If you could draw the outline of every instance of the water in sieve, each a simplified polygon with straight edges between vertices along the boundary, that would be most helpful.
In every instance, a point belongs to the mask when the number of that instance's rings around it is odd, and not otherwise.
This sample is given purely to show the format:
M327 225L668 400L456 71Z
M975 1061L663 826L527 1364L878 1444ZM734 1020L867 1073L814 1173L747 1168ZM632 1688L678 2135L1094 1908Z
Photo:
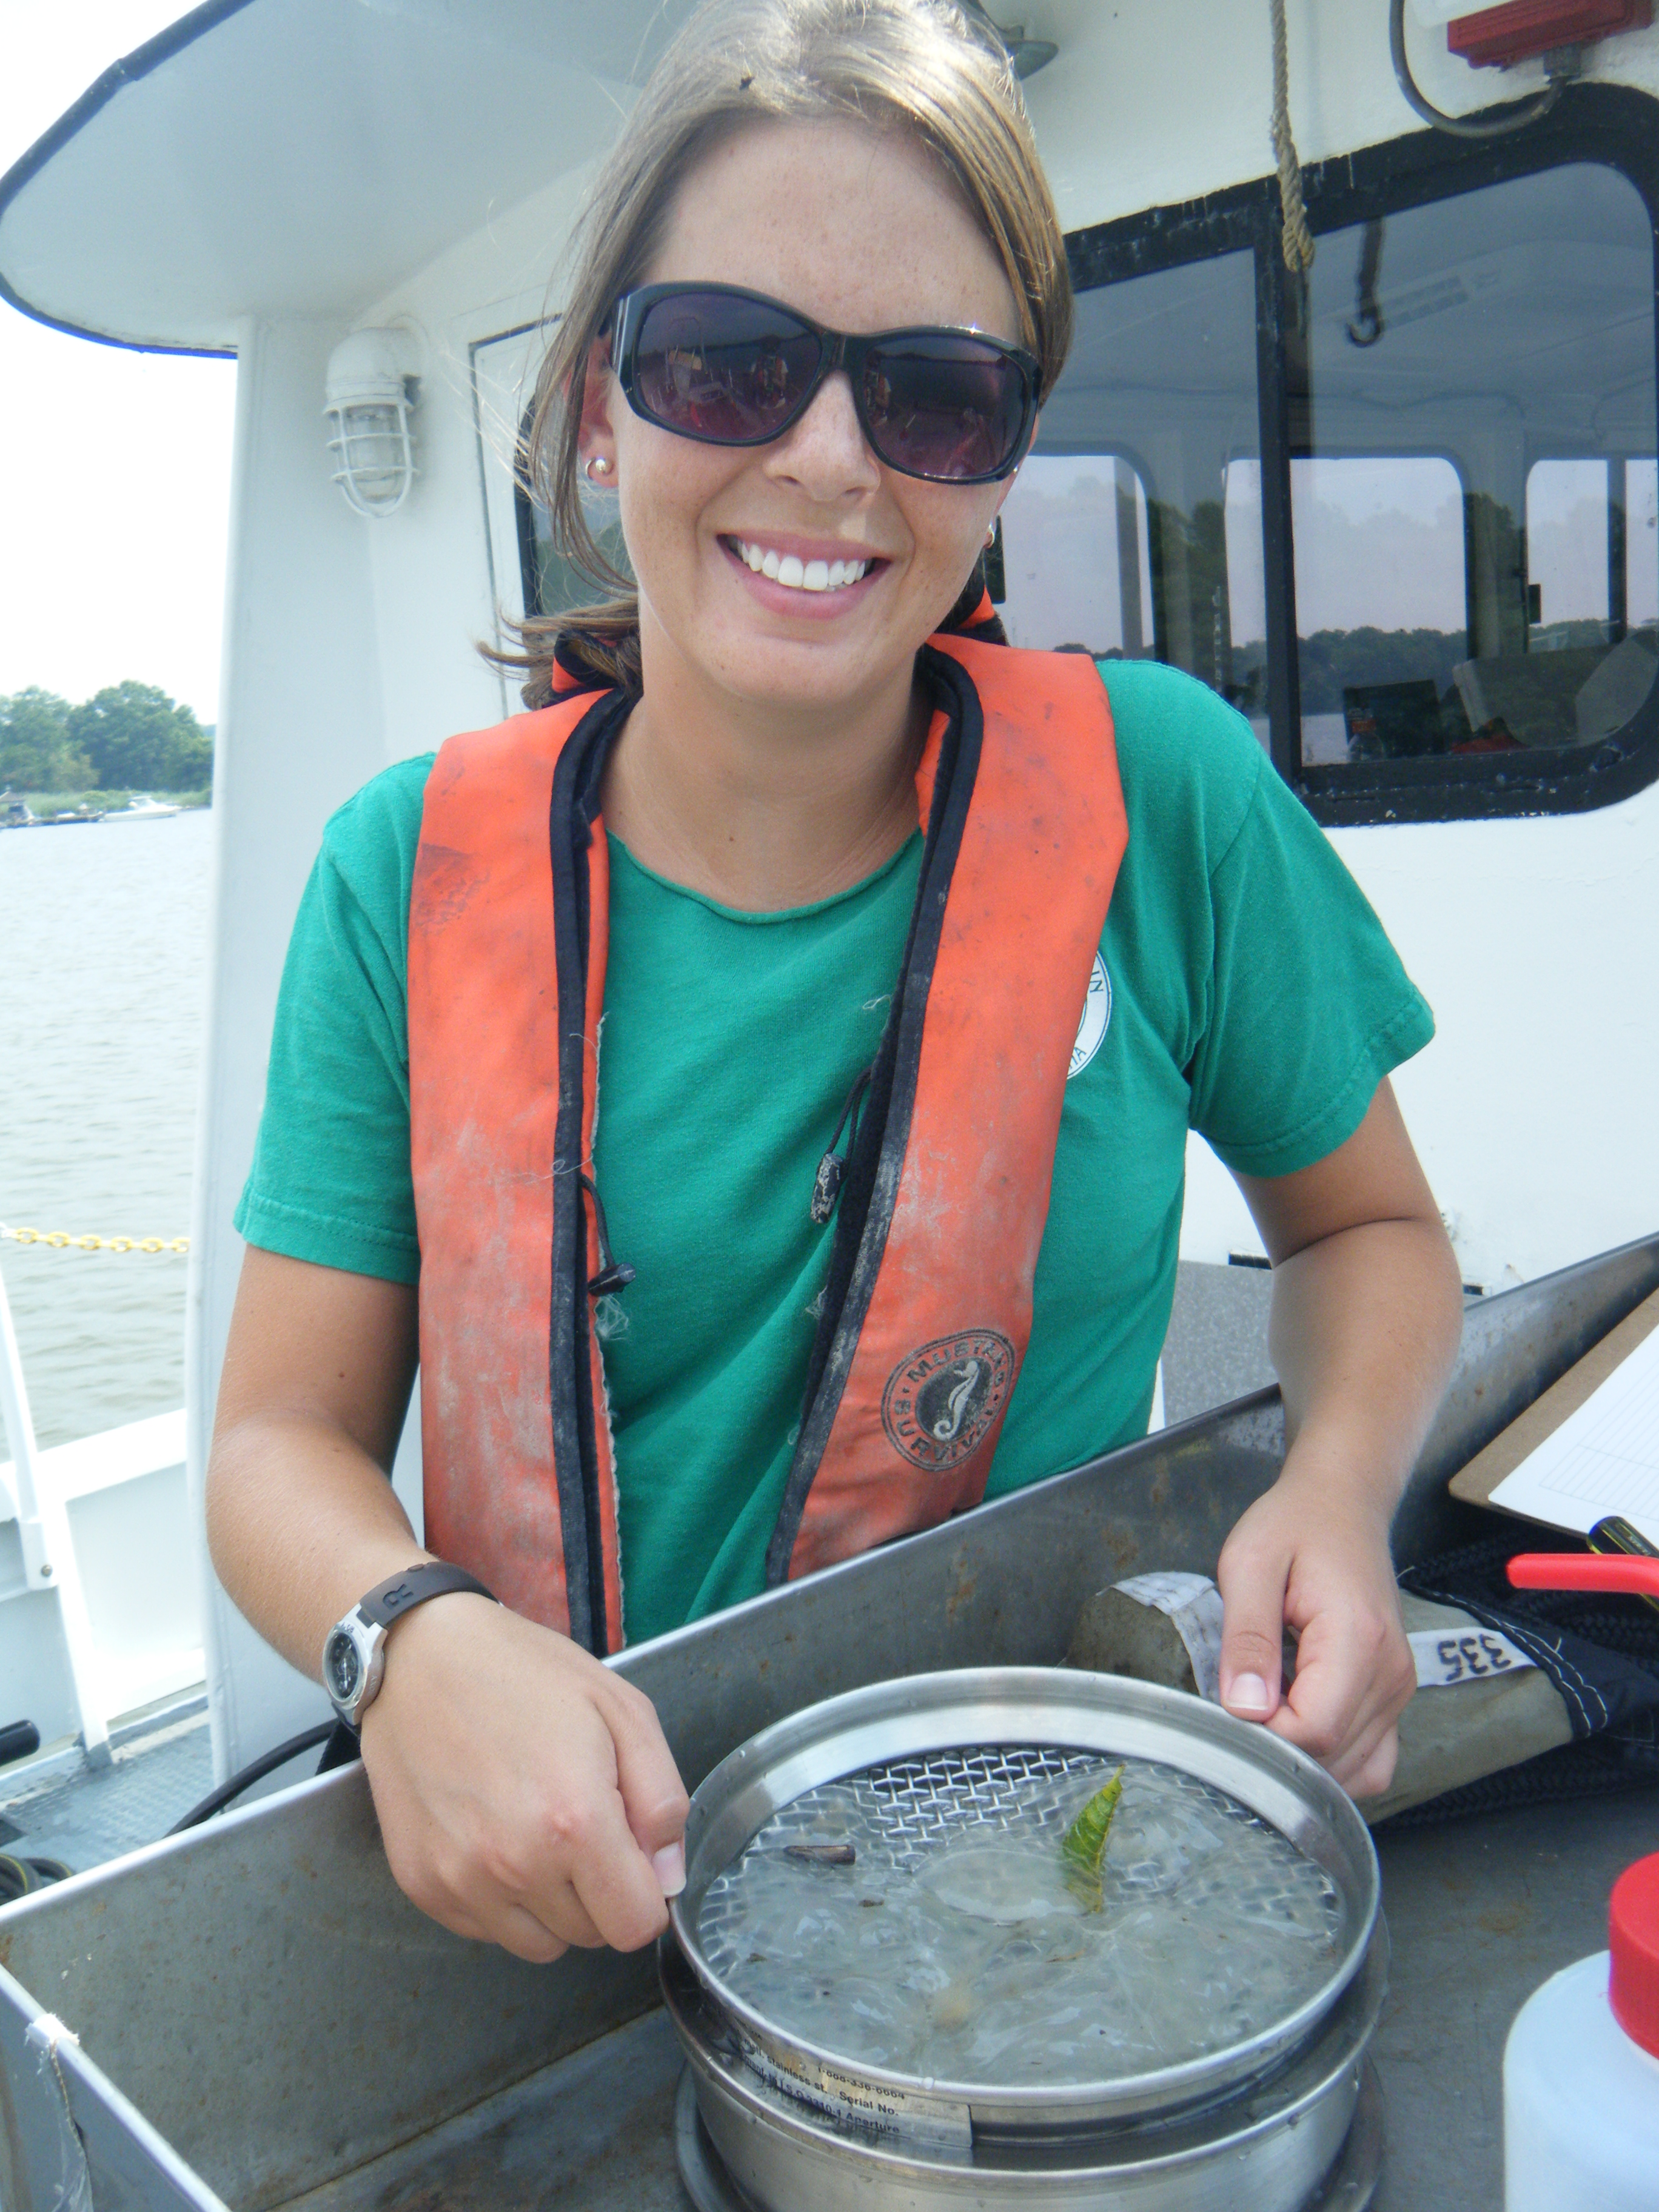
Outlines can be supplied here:
M1089 1753L995 1747L892 1763L812 1790L780 1811L708 1887L696 1923L702 1952L726 1986L784 2031L854 2063L984 2087L1100 2082L1193 2060L1273 2027L1326 1983L1346 1938L1343 1905L1330 1876L1277 1832L1220 1790L1164 1764L1130 1761L1106 1850L1098 1911L1068 1886L1060 1843L1073 1819L1120 1764Z

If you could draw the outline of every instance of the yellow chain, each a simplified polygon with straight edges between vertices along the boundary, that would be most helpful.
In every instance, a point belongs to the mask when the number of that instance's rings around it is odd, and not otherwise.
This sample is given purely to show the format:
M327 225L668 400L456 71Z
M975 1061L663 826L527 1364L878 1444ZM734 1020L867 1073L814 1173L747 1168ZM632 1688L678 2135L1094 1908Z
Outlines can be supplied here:
M182 1237L172 1238L115 1237L111 1239L93 1235L75 1236L63 1231L46 1232L27 1227L12 1228L0 1223L0 1237L22 1244L44 1244L55 1249L74 1249L85 1251L106 1250L122 1253L136 1250L149 1253L188 1254L191 1240Z

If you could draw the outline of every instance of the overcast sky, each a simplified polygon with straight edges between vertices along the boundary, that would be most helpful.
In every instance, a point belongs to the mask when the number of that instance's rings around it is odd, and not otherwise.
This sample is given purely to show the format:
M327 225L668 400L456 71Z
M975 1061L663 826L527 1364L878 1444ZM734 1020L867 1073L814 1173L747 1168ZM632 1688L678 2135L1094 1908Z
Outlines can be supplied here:
M233 363L141 355L61 335L0 304L0 696L37 684L76 702L125 677L158 684L210 722L216 714L234 388ZM187 0L0 0L0 173L8 168L106 67L186 11Z

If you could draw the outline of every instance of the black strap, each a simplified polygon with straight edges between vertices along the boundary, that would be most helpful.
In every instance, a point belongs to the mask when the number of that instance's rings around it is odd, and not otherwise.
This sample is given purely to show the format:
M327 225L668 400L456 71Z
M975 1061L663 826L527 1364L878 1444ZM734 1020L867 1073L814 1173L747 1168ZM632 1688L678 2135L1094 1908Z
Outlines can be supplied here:
M595 1433L589 1313L588 1243L586 1180L581 1171L585 1085L587 1079L585 1008L590 944L589 856L605 762L635 702L627 694L602 691L565 743L554 773L549 813L559 1041L559 1091L555 1143L549 1364L554 1473L558 1495L569 1634L585 1650L603 1657L608 1648L598 1440ZM619 1286L619 1269L601 1253L600 1291Z
M836 1191L836 1223L793 1462L767 1554L767 1587L784 1583L812 1486L837 1413L878 1274L897 1196L916 1091L924 1020L942 935L945 912L977 775L983 731L982 712L976 688L960 662L932 647L922 647L916 667L934 705L946 713L910 928L888 1017Z
M494 1594L469 1572L447 1562L432 1562L414 1566L380 1584L360 1601L357 1610L374 1625L387 1627L417 1604L443 1595L465 1592L479 1595L494 1602Z
M316 1771L319 1776L360 1760L362 1756L361 1741L357 1732L343 1720L337 1720L326 1737Z

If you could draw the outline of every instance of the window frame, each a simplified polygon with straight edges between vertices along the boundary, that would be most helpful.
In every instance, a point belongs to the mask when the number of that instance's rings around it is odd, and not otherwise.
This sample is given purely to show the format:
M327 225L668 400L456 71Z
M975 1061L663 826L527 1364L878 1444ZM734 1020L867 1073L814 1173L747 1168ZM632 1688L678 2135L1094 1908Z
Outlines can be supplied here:
M1276 769L1321 823L1328 826L1474 819L1587 811L1632 796L1659 777L1659 684L1625 729L1583 749L1540 749L1529 770L1522 754L1438 755L1303 768L1291 492L1291 460L1304 458L1292 442L1293 278L1283 262L1277 178L1270 175L1179 205L1154 208L1066 235L1073 286L1079 293L1243 250L1254 253L1256 283L1256 343L1269 751ZM1585 83L1569 88L1543 118L1494 141L1465 141L1428 129L1304 168L1307 217L1316 237L1563 166L1587 161L1615 170L1638 192L1655 235L1655 361L1659 364L1659 100L1632 88ZM1659 404L1656 404L1655 449L1659 452Z

